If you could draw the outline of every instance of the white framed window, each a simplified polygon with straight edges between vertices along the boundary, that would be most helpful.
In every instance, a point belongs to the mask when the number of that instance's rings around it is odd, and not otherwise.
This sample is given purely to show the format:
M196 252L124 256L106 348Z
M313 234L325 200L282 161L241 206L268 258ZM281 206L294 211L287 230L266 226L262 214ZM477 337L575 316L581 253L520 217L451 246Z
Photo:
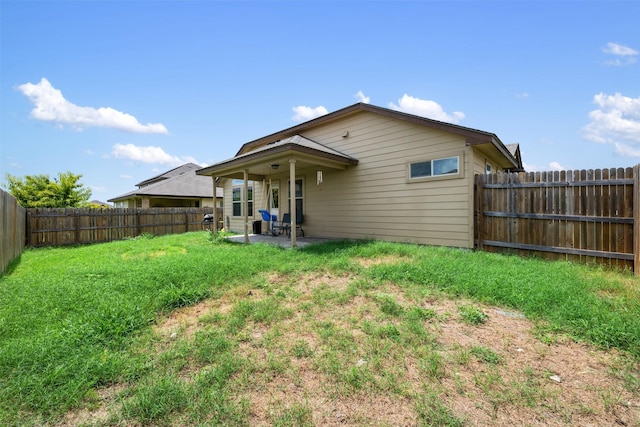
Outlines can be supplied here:
M303 179L295 179L295 198L297 217L301 217L303 210L303 204L304 206L303 199L304 201L303 192ZM290 207L291 205L290 182L289 180L287 186L288 191L287 193L288 195L289 211L291 211Z
M244 180L234 180L232 183L232 216L236 217L240 217L244 216L243 212L244 198L243 194L244 192ZM248 181L248 216L251 217L253 216L253 185L252 181Z
M407 177L409 181L418 180L431 179L439 177L462 177L461 164L461 155L456 155L454 156L444 157L409 163L408 166Z

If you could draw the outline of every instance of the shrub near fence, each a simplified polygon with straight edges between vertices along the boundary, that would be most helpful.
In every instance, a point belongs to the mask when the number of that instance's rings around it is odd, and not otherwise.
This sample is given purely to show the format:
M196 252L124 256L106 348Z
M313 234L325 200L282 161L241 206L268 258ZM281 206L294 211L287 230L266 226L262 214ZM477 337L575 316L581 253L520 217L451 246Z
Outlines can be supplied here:
M25 245L26 211L17 201L14 197L0 189L0 261L1 273L4 273L8 265L22 253Z
M202 221L204 214L213 212L213 208L161 208L139 209L118 208L112 209L82 209L78 208L56 209L27 209L27 245L36 247L43 246L54 246L108 242L138 236L145 233L156 235L175 234L193 231L202 230ZM223 216L219 209L219 217Z
M632 168L551 172L476 175L476 247L491 251L513 252L523 255L535 254L550 259L565 259L581 262L596 262L614 267L634 269L640 275L640 164Z

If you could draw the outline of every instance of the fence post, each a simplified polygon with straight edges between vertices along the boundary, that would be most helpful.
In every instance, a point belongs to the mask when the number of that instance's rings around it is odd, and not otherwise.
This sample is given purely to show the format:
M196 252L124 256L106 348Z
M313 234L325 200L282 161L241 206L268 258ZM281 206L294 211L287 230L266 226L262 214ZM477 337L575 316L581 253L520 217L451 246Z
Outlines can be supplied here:
M76 244L80 244L80 220L78 212L78 209L74 208L73 211L75 230L75 242Z
M28 208L26 211L26 223L25 230L26 234L25 239L25 245L27 246L31 246L32 244L32 235L31 231L32 227L32 217L31 212Z
M633 231L633 237L634 245L633 243L634 263L634 274L640 276L640 163L633 167Z
M475 217L476 221L475 228L476 226L477 244L477 248L481 251L483 248L483 237L485 224L483 212L484 208L483 202L484 200L483 192L484 188L484 184L486 175L477 174L475 177L476 189L476 215Z

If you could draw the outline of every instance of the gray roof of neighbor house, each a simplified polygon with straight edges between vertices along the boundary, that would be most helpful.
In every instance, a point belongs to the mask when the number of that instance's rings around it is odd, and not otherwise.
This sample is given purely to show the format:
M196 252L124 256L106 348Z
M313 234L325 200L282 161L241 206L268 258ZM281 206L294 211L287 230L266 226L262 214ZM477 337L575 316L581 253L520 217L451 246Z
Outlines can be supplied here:
M137 187L142 187L148 185L177 176L181 175L192 170L197 170L202 167L194 163L187 163L182 165L168 171L162 173L153 177L140 182L141 183L136 184Z
M213 189L211 178L206 176L196 175L195 171L202 167L192 163L189 163L161 174L137 184L140 188L113 198L108 200L110 202L124 200L139 196L160 197L183 198L212 198L212 187ZM223 189L217 186L216 192L217 198L223 198Z
M518 143L515 143L511 144L507 144L506 147L513 156L517 161L520 166L520 170L524 171L524 169L522 165L522 161L521 156L520 147Z

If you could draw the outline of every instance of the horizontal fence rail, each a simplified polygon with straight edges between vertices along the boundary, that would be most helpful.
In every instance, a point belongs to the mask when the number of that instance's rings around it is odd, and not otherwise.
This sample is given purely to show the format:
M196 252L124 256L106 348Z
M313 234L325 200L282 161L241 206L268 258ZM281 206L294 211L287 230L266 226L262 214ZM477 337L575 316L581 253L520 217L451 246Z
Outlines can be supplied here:
M208 228L208 224L203 224L203 215L213 213L213 207L203 208L161 208L139 209L122 208L108 209L72 208L48 209L27 209L26 215L27 219L27 245L35 247L99 243L125 239L145 234L159 235L174 234L200 230ZM218 208L219 218L222 218L222 210Z
M581 262L594 262L618 268L629 268L640 274L640 188L639 165L632 168L481 175L476 175L475 190L475 231L476 247L484 250L516 253L522 255L535 254L550 259L564 259Z
M0 273L4 273L11 262L20 256L25 246L26 214L26 209L19 205L16 199L10 194L0 189Z

